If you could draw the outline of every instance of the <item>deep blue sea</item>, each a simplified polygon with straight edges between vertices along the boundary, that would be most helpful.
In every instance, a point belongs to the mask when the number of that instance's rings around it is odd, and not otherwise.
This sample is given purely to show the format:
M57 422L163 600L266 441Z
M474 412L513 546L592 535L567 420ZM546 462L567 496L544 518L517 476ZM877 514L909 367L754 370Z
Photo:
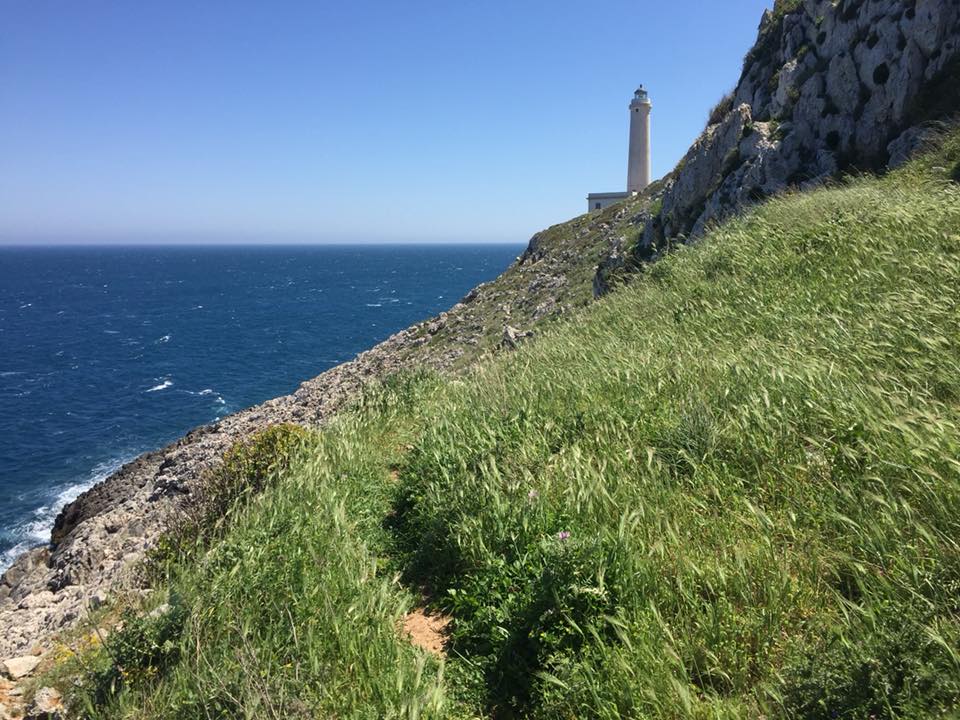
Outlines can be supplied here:
M92 247L0 248L0 570L25 548L48 540L50 526L61 505L142 452L163 446L194 427L264 400L293 391L299 383L349 359L406 326L449 308L473 287L500 274L523 248L513 245L384 245L376 246L246 247Z

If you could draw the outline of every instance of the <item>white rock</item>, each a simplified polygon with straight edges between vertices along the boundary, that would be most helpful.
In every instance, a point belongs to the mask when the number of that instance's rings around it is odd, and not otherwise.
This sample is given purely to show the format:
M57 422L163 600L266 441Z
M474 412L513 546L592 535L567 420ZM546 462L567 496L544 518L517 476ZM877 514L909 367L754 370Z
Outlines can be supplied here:
M5 675L11 679L15 680L30 675L40 662L40 657L32 655L28 655L4 660L2 664Z
M64 716L64 708L61 695L56 689L49 687L44 687L37 692L23 720L61 720Z

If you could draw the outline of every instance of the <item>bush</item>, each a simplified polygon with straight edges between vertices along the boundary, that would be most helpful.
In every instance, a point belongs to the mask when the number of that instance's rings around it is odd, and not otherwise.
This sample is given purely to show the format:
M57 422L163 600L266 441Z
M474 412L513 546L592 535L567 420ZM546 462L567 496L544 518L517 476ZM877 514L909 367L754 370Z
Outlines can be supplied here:
M707 126L717 125L723 121L733 108L734 95L732 91L722 97L713 107L708 116Z
M310 431L294 424L276 424L256 433L234 445L225 453L221 464L208 471L192 493L189 501L174 525L160 540L149 556L148 564L152 573L162 572L164 567L173 559L184 553L188 554L207 545L225 532L234 514L252 497L259 493L290 467L311 437Z
M864 616L846 634L835 634L826 642L807 648L803 658L785 671L785 707L791 717L824 720L840 717L865 720L876 718L916 718L945 717L955 706L960 693L960 680L957 676L958 650L960 646L960 624L955 617L918 617L916 604L897 602L882 608L881 614Z
M88 655L83 661L86 665L85 676L81 682L83 688L82 699L73 702L84 706L88 714L94 715L126 689L147 686L160 680L165 671L176 662L180 655L180 641L187 613L177 597L171 597L170 602L145 615L130 608L122 614L121 623L96 652Z

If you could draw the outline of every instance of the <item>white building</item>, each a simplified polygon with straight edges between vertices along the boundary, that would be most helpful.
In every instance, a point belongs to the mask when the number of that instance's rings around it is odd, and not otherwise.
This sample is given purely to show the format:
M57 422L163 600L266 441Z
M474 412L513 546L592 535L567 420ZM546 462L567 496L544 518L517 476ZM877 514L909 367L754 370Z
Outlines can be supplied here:
M651 176L650 147L650 116L652 105L647 92L642 85L636 91L633 99L630 104L630 125L628 159L627 188L626 192L591 193L587 196L588 204L588 212L602 209L641 191L649 185Z

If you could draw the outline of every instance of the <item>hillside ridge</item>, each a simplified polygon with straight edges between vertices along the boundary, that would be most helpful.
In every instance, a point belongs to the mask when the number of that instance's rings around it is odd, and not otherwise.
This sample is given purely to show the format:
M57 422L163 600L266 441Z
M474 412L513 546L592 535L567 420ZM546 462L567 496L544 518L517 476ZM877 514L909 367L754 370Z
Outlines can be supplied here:
M275 398L193 430L165 448L143 454L68 504L57 517L51 535L51 546L34 548L20 556L0 578L0 658L26 653L66 629L116 591L142 586L139 568L151 548L231 447L271 425L289 423L318 428L359 396L364 387L403 370L419 368L455 374L482 358L515 345L509 337L521 337L591 301L594 269L617 239L615 225L627 216L622 208L598 215L583 216L535 234L520 257L496 280L477 286L449 310L399 332L353 359L302 383L293 394Z
M291 395L277 398L195 430L166 448L141 456L67 506L57 519L50 545L23 554L0 580L0 657L25 653L75 624L87 611L121 588L141 588L140 564L176 514L187 505L228 449L271 424L292 423L312 427L323 426L370 385L400 371L421 368L455 374L514 347L528 332L536 335L617 285L645 262L705 232L725 218L793 186L809 189L851 168L877 168L903 162L937 128L926 124L960 109L960 103L930 103L931 88L952 78L960 48L960 4L956 0L895 2L891 0L780 0L764 18L734 93L718 107L706 129L674 171L640 195L598 213L584 215L536 234L523 254L499 279L475 288L448 312L402 331L357 358L304 383Z

